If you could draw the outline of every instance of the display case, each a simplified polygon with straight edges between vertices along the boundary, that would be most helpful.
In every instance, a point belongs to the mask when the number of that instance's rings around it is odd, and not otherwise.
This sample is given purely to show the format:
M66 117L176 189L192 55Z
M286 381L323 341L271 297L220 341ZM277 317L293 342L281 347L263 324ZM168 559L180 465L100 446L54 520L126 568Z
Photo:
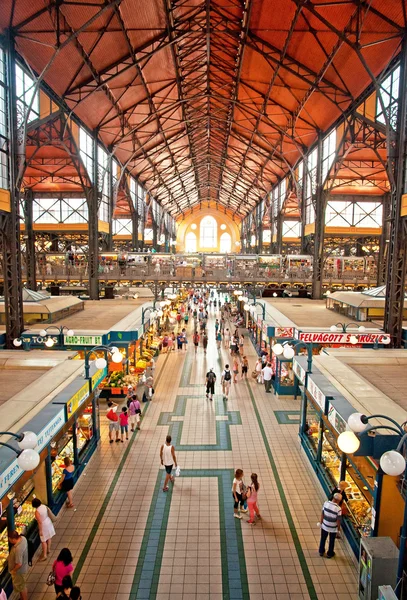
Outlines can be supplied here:
M62 477L65 466L64 463L64 458L68 456L73 463L74 461L74 449L73 430L73 426L70 426L54 444L51 448L51 461L52 483L52 490L54 494L57 492L59 483Z
M295 384L292 360L287 359L278 357L275 357L275 369L273 368L275 375L274 386L275 392L281 395L295 395Z

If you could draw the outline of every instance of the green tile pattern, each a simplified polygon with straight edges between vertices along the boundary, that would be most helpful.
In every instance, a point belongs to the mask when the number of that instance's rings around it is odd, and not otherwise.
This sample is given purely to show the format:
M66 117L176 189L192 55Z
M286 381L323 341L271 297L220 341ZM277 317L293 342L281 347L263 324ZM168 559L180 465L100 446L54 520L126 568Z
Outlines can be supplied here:
M285 424L300 424L300 411L288 410L279 410L274 412L277 421L280 425Z

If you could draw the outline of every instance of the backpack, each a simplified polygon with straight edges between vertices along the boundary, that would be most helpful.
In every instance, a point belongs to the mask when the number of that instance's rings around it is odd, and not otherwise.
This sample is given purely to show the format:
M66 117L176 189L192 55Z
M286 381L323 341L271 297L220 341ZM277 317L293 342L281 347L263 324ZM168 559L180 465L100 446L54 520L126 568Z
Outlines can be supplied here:
M215 381L215 375L211 370L208 374L207 380L208 378L208 383L213 384Z
M230 370L225 370L224 379L224 381L230 381L231 379L231 375Z

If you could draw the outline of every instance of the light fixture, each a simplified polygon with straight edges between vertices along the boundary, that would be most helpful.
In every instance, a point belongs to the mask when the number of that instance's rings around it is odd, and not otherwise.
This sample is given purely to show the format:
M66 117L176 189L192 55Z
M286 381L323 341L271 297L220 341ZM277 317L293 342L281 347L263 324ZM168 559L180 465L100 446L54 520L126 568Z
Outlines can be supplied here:
M245 303L243 308L244 308L245 311L248 311L250 309L250 305L247 303Z
M74 335L74 331L72 329L68 329L67 333L66 331L67 336L72 336Z
M357 344L358 343L358 339L356 335L351 335L349 339L349 342L353 345Z
M122 362L123 358L121 353L118 351L112 354L112 361L117 364Z
M350 415L347 421L348 425L353 432L358 433L365 431L368 423L368 419L364 414L356 412Z
M233 292L235 296L241 296L243 295L243 291L241 290L234 290L234 292Z
M17 460L18 466L25 471L30 471L34 469L39 465L40 461L40 454L33 449L25 449L18 455Z
M360 326L359 325L358 330L360 333L365 332L366 328L364 326Z
M155 318L157 315L156 311L151 311L150 314L151 319L155 319Z
M329 290L328 289L325 293L326 296L330 296L331 295L331 291Z
M401 453L395 450L391 450L384 453L380 459L380 466L384 473L391 476L398 476L405 472L406 466L406 462L404 458Z
M159 318L163 316L163 314L164 314L162 310L158 310L160 311L157 311L157 315Z
M387 345L389 345L391 341L390 337L385 338L383 341L382 339L382 344Z
M353 431L345 431L338 436L337 441L338 446L343 453L348 454L352 454L358 450L360 446L360 441Z
M291 360L294 356L295 354L295 349L288 345L286 347L285 345L283 352L283 356L287 359Z
M110 348L110 352L113 354L117 353L120 350L117 347L113 346Z
M50 337L48 337L45 342L45 347L46 345L49 349L50 348L54 346L54 340Z
M107 366L107 362L106 362L105 358L101 357L95 360L95 365L97 369L103 369Z
M332 332L336 332L338 331L338 327L336 325L332 325L331 327L330 325L330 331Z
M196 230L197 228L197 226L194 222L191 226L191 227L192 230Z
M226 230L226 228L227 228L225 224L221 224L220 227L221 230Z
M279 295L275 292L273 294L274 299L275 298Z
M23 342L21 338L17 338L13 340L13 344L15 347L19 347L21 346Z
M46 337L47 333L48 332L44 329L43 329L39 331L39 335L42 337Z
M133 297L134 299L138 299L139 295L138 297L138 294L134 294Z
M283 346L281 344L277 343L272 346L272 352L276 355L278 356L282 354L284 350Z
M28 431L24 432L23 433L23 439L19 441L18 440L18 445L22 451L23 450L30 449L34 449L37 445L38 441L37 435L34 432Z
M160 304L161 307L165 307L167 303L166 303L165 299L164 301L161 301Z

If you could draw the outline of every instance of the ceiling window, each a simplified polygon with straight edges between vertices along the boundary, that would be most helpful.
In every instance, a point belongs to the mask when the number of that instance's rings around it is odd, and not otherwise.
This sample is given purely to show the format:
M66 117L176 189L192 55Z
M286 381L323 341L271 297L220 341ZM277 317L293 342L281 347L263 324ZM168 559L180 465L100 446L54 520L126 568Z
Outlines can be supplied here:
M189 253L192 253L197 252L197 238L195 234L196 233L190 232L186 235L185 240L185 251Z
M323 141L322 148L322 176L323 182L327 178L335 157L336 149L336 129L333 129L330 134L325 137Z
M299 238L301 235L301 223L298 221L283 221L282 226L282 237L285 238Z
M26 118L28 123L38 118L39 118L39 93L35 89L35 82L17 63L15 68L16 80L17 110L17 118L18 126L22 125Z
M94 150L93 145L94 141L92 137L81 127L79 129L79 142L80 156L88 174L90 180L93 182L94 156Z
M396 130L397 124L397 113L399 93L400 71L400 66L397 66L390 74L389 76L385 78L380 87L380 98L377 96L376 113L376 120L386 125L386 115L392 128Z
M207 216L202 219L200 225L200 248L217 248L217 223L215 219L211 216Z
M225 232L220 237L220 252L223 253L229 253L231 252L231 248L232 242L231 237L229 233Z

